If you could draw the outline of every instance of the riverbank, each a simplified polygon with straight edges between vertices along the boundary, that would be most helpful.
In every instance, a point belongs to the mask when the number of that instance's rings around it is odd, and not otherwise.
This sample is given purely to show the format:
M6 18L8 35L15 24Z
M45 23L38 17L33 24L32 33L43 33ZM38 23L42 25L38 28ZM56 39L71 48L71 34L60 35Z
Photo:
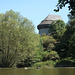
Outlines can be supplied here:
M29 69L60 69L58 68L62 69L65 68L63 69L69 68L67 69L74 68L75 68L75 67L44 67L42 68L38 67L40 68L30 67L25 67L23 68L0 68L1 69L26 69L24 70Z

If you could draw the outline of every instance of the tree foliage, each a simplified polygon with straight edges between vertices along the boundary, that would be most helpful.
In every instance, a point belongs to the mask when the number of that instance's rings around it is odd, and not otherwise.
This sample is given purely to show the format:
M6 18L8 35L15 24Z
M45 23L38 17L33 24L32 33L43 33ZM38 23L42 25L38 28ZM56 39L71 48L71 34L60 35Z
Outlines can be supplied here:
M75 41L74 37L75 39L75 19L71 19L68 23L67 25L67 29L64 34L59 44L57 44L56 49L57 47L57 51L60 57L63 58L70 57L74 57L75 51L74 52L75 47L74 49L75 45L74 39Z
M55 51L51 51L49 52L45 51L41 54L43 54L43 58L42 61L49 61L47 60L51 61L55 61L59 59L59 56L57 52Z
M28 57L30 57L35 53L32 51L37 50L38 50L39 41L40 41L39 38L40 37L36 34L35 34L34 30L34 26L33 26L32 22L31 22L26 18L22 17L19 13L12 11L14 10L9 10L11 11L8 11L4 14L0 14L0 65L3 67L11 67L18 61L22 61Z
M55 46L56 42L56 40L51 36L46 35L48 36L46 36L45 34L41 36L42 44L43 48L42 55L42 61L47 61L47 60L51 61L52 60L53 61L59 59L59 56L56 51L54 51Z
M41 38L43 47L44 49L44 51L49 51L53 50L53 49L55 46L56 40L51 36L42 36Z
M58 21L53 21L52 24L51 24L49 29L50 35L54 35L52 36L56 38L61 38L63 35L66 29L65 27L65 23L61 20L56 20Z
M61 9L63 8L61 7L66 7L64 6L68 4L68 7L71 12L72 16L75 12L75 0L58 0L58 4L56 5L57 9L55 9L56 12L60 10Z

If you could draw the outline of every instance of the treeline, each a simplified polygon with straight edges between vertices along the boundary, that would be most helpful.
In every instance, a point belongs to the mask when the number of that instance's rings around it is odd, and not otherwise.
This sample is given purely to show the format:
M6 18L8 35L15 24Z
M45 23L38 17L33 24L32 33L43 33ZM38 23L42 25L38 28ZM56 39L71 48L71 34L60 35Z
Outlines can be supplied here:
M41 37L41 43L43 47L42 57L42 61L34 64L35 67L75 67L75 17L74 19L75 16L72 16L70 13L69 16L69 20L67 24L63 23L65 22L61 20L53 21L51 25L50 24L49 33L50 31L49 35L47 35L44 33Z
M44 34L41 36L35 33L34 28L34 26L32 22L31 22L26 18L25 18L18 13L19 12L13 12L15 11L12 10L8 11L4 14L0 14L0 67L4 68L7 67L11 68L12 67L19 67L17 68L24 67L34 67L38 68L43 67L58 67L65 66L63 67L68 66L74 66L75 64L75 16L72 16L70 13L69 16L69 21L65 26L65 23L61 20L53 21L51 25L50 26L49 30L50 34L48 35Z

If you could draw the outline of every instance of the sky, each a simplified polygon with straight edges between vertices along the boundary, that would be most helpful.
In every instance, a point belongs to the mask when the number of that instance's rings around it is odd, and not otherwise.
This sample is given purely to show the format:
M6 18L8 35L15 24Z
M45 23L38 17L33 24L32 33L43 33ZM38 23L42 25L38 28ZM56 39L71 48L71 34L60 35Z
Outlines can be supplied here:
M65 23L69 22L68 21L68 17L67 16L69 12L68 9L68 5L64 8L58 12L53 11L56 7L57 2L58 4L58 0L0 0L0 13L5 13L7 11L11 10L11 9L16 12L20 12L20 16L21 14L22 16L28 18L31 22L32 20L33 25L34 23L35 28L35 32L38 33L37 25L46 17L49 15L60 15Z

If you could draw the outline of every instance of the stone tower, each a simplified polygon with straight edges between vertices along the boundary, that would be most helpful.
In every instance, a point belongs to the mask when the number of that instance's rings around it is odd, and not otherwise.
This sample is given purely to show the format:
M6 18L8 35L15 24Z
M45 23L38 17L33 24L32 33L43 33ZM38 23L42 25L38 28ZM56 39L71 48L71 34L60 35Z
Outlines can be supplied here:
M61 20L62 20L61 16L57 15L49 15L42 21L41 22L37 27L38 31L39 29L39 34L42 35L44 33L46 33L47 36L49 32L48 33L49 29L49 27L52 22L52 21Z

